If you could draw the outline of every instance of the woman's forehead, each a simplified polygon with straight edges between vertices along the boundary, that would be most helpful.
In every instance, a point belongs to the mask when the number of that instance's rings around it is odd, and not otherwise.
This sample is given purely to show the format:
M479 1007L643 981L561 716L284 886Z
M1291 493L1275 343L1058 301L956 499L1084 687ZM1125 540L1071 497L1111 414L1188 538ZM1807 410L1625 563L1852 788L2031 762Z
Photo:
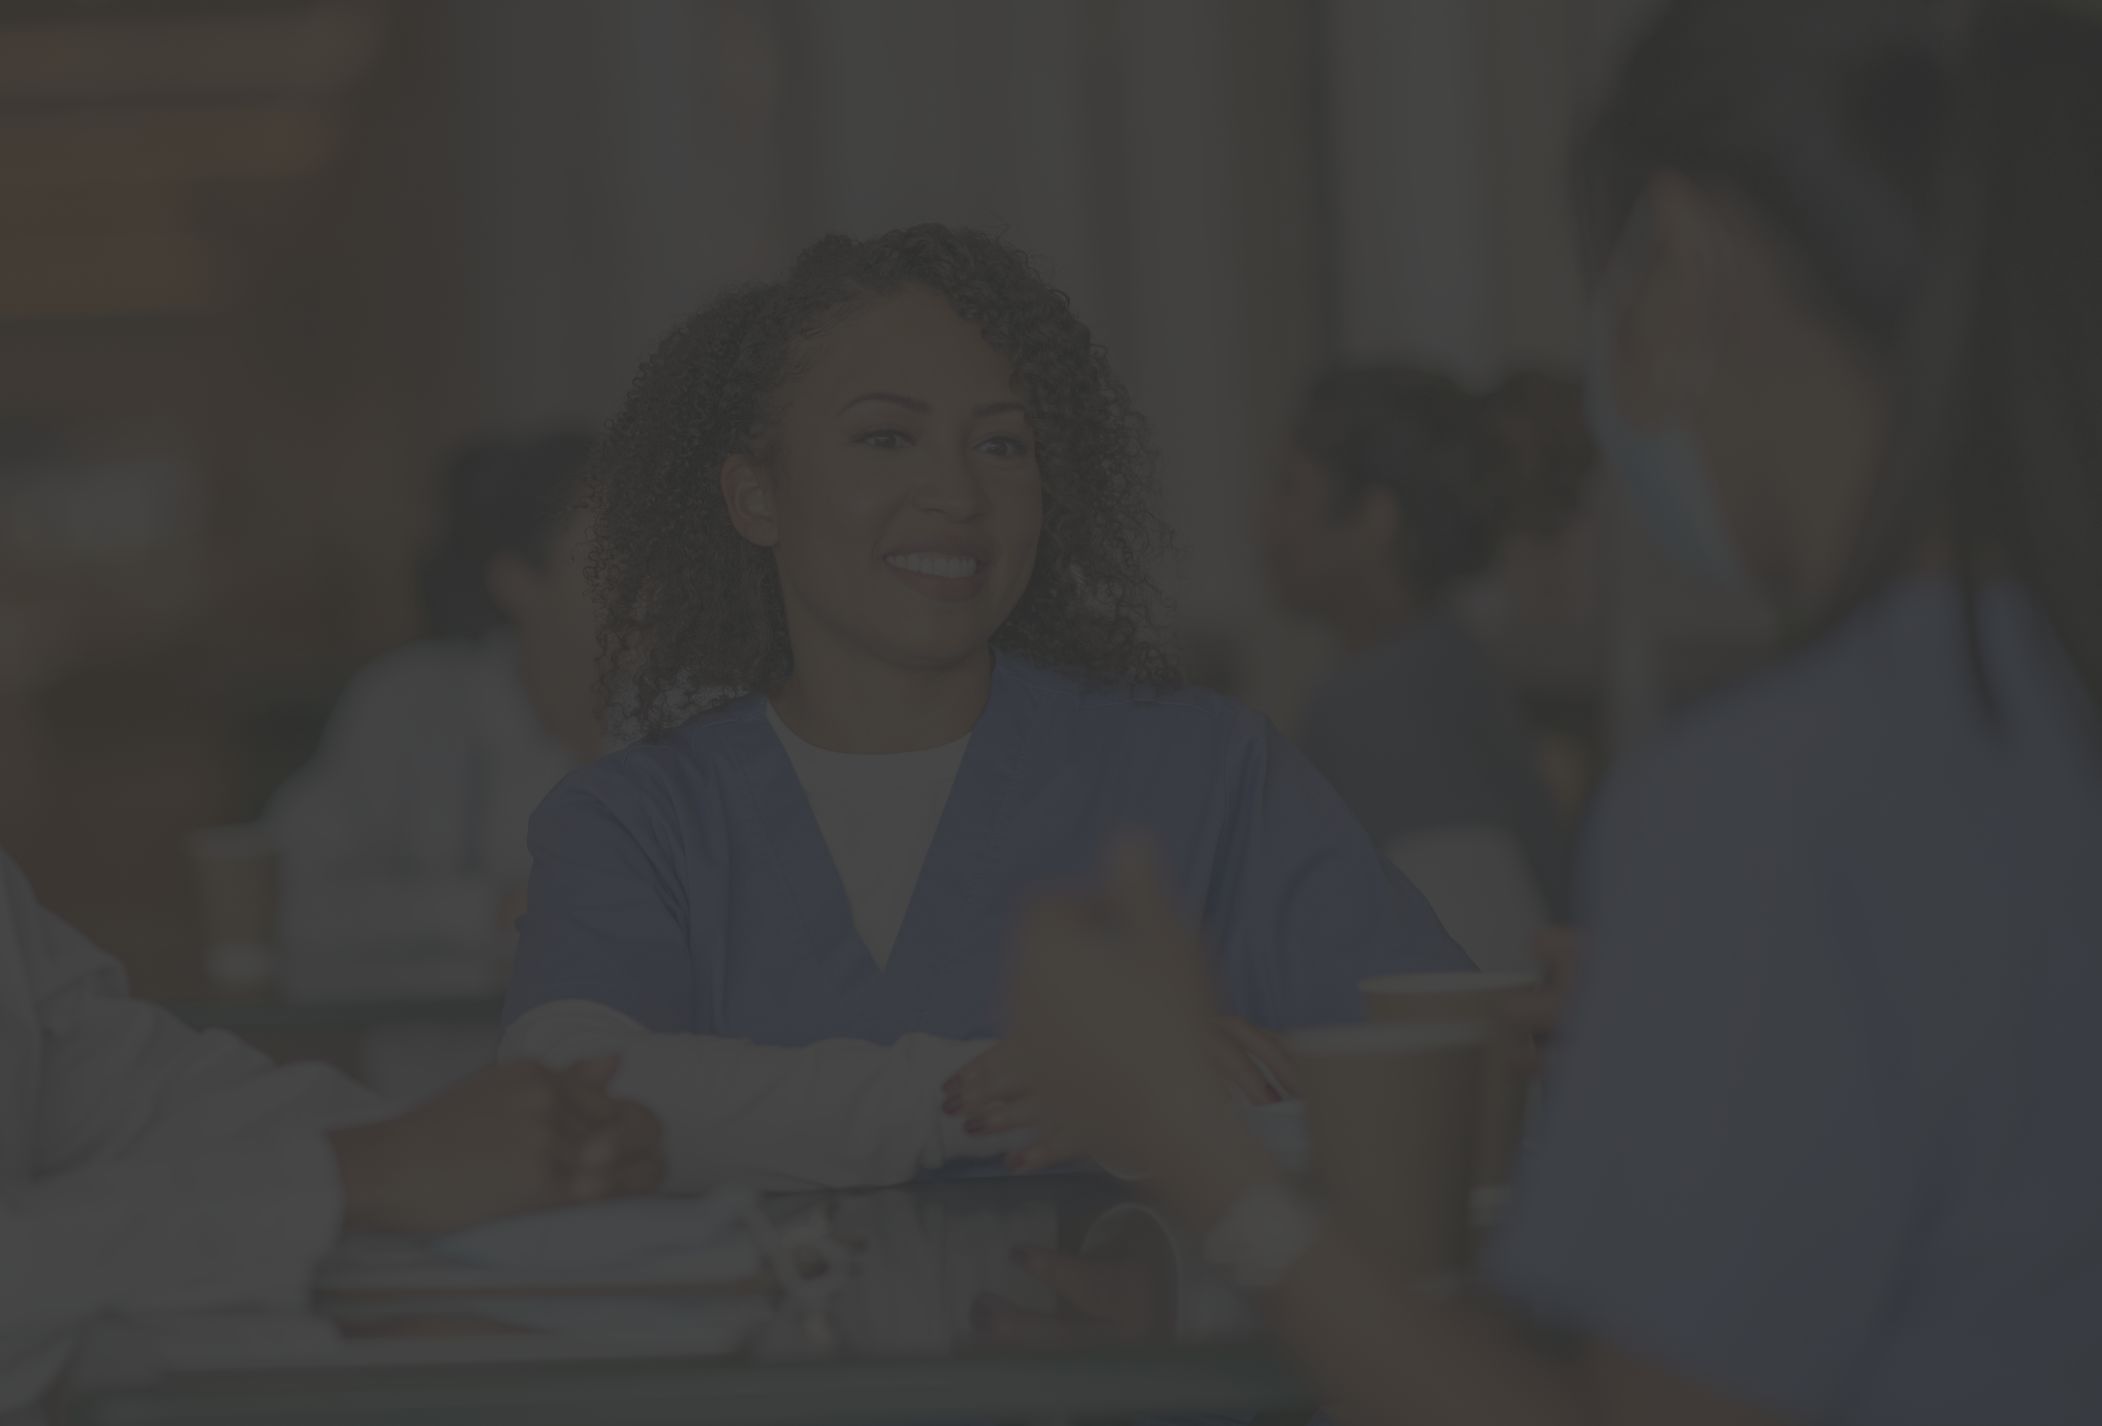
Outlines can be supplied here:
M969 408L1013 398L1016 390L1011 362L985 339L977 325L958 315L943 296L922 287L858 301L815 337L802 365L794 393L835 410L871 392L893 395L941 409L960 405Z

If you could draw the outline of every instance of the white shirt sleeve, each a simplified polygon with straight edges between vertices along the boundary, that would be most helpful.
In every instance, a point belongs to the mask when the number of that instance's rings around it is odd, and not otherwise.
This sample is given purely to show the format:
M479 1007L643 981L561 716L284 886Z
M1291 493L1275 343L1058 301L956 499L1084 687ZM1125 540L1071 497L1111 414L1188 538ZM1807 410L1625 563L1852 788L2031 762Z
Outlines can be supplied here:
M910 1034L889 1047L843 1039L788 1049L706 1035L653 1033L626 1015L591 1001L567 1000L541 1005L520 1018L505 1035L498 1058L535 1060L557 1066L617 1054L623 1063L612 1088L655 1111L665 1126L669 1190L694 1193L733 1181L781 1191L895 1185L954 1159L995 1155L1026 1141L1026 1136L969 1139L953 1117L942 1114L942 1085L992 1044Z
M28 1121L1 1126L22 1150L16 1188L0 1194L0 1412L33 1399L62 1365L71 1332L97 1313L278 1304L300 1299L314 1264L339 1232L342 1210L338 1170L323 1129L377 1116L381 1106L350 1082L322 1067L279 1068L230 1036L190 1032L161 1009L130 999L116 963L38 905L12 863L0 857L0 990L34 1008L27 1086L0 1085Z

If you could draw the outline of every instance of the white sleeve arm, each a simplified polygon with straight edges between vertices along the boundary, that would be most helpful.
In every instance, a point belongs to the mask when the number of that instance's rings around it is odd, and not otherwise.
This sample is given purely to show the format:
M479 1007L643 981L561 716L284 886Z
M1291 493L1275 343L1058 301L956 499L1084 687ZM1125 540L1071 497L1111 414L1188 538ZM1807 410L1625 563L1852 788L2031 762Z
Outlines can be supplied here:
M120 967L78 931L41 908L10 863L0 868L4 888L4 938L19 957L33 1001L41 1039L30 1163L37 1180L61 1179L109 1160L151 1160L289 1131L314 1130L378 1118L385 1108L376 1097L322 1064L275 1067L267 1057L229 1034L191 1030L163 1008L131 997Z
M123 1158L40 1180L16 1201L0 1203L0 1415L35 1400L62 1368L73 1332L96 1314L296 1305L304 1299L314 1266L335 1240L342 1221L340 1178L333 1152L320 1131L307 1131L171 1157Z
M525 1014L507 1031L498 1058L534 1060L558 1066L615 1054L623 1062L612 1088L655 1111L665 1126L669 1190L695 1193L732 1181L782 1191L894 1185L957 1158L996 1155L1016 1140L968 1140L953 1117L942 1114L942 1085L992 1044L910 1034L889 1047L845 1039L786 1049L713 1036L654 1033L607 1006L574 1000L548 1003Z
M13 863L0 855L0 991L21 996L33 1013L33 1097L26 1122L28 1182L0 1196L0 1415L34 1397L62 1366L73 1329L97 1313L274 1304L296 1299L341 1225L340 1175L324 1128L378 1116L380 1104L369 1094L322 1066L279 1067L228 1035L194 1033L160 1008L130 998L116 962L39 905Z

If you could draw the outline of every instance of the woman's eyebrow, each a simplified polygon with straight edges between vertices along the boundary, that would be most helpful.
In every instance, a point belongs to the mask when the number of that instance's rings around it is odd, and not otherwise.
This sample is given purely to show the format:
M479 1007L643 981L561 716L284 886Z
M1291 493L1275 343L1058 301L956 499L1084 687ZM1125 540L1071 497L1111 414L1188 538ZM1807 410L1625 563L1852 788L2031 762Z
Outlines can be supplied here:
M872 402L890 404L924 415L932 412L929 403L916 398L889 392L870 392L854 397L839 409L842 414L856 406ZM1026 414L1026 407L1019 401L1003 401L983 405L975 409L974 416L980 418L992 415L1013 413Z
M921 414L928 414L932 408L926 402L907 396L886 392L871 392L854 397L840 408L842 413L864 403L879 402L896 405Z

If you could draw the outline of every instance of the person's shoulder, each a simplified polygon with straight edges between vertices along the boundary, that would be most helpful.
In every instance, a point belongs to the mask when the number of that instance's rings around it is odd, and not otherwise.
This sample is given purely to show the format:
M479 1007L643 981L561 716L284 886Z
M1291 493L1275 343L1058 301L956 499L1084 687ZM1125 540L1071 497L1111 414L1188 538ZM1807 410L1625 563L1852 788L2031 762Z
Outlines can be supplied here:
M1270 724L1259 712L1222 693L1195 685L1087 678L1031 667L1028 674L1046 688L1058 690L1069 704L1074 718L1083 726L1103 733L1173 744L1213 748L1259 745L1266 741Z
M543 810L596 803L624 817L643 812L678 821L682 810L711 799L728 767L750 756L767 733L762 702L752 695L735 699L655 735L641 737L569 773L549 796Z
M1659 868L1712 853L1729 857L1805 855L1811 843L1862 836L1861 822L1881 809L1875 790L1889 777L1893 761L1916 752L1916 724L1936 718L1953 689L1923 686L1957 667L1960 645L1944 647L1941 611L1901 597L1868 605L1771 665L1688 707L1609 779L1590 818L1590 841L1600 850L1635 846Z
M1861 605L1818 635L1726 690L1698 702L1658 744L1651 777L1707 786L1744 784L1746 792L1758 792L1763 781L1743 774L1770 771L1786 773L1773 784L1797 788L1816 785L1819 774L1875 765L1896 750L1913 746L1907 731L1948 721L1952 712L1967 727L1974 707L1960 594L1936 581L1898 587Z
M1823 716L1829 703L1818 678L1799 669L1761 674L1726 692L1709 695L1677 714L1608 778L1594 813L1594 825L1605 830L1629 823L1663 826L1682 816L1733 821L1741 827L1749 816L1773 816L1781 810L1803 769L1826 758L1841 732Z

